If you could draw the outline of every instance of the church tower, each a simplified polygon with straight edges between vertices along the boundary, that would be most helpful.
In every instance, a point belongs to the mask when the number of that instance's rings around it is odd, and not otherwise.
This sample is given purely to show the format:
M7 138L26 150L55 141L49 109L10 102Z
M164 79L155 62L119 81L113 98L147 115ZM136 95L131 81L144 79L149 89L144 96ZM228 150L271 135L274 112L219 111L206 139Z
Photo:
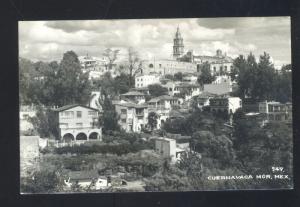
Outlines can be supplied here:
M179 27L177 27L177 30L174 38L173 53L173 58L176 59L180 57L184 54L184 50L183 39L181 36L181 34L179 30Z

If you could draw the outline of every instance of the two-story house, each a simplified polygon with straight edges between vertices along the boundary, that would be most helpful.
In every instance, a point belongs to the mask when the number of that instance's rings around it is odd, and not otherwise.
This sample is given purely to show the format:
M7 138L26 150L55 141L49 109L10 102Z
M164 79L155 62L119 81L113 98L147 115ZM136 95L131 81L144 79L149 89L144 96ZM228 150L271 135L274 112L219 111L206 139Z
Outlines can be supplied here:
M78 104L72 105L67 105L53 110L58 113L58 119L60 135L60 139L65 142L68 142L80 140L101 140L102 136L102 128L98 125L98 121L99 113L98 109Z
M119 118L119 123L122 128L127 132L141 132L142 129L147 126L148 120L148 112L147 105L145 104L137 104L129 102L125 102L121 101L122 102L118 102L114 103L116 112L117 112L120 117Z
M166 95L164 95L150 99L147 103L148 105L148 110L150 114L150 112L154 112L158 115L157 124L157 128L160 128L169 117L169 114L172 109L178 107L180 103L179 99L176 97L174 97Z
M285 104L278 102L273 101L267 102L269 101L259 102L259 113L265 114L268 122L284 122L291 123L292 121L292 103L285 103Z
M209 99L209 104L211 112L216 113L222 112L224 113L231 114L235 113L236 110L242 107L242 100L238 97L215 97Z

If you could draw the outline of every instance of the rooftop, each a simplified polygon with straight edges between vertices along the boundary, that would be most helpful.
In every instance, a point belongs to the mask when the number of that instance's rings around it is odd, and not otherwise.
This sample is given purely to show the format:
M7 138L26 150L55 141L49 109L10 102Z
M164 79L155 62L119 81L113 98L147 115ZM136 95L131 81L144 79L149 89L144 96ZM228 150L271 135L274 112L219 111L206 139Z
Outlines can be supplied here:
M71 105L67 105L54 109L53 110L53 111L57 111L59 112L63 111L76 107L82 107L90 109L96 111L98 111L98 109L83 105L79 104L69 104Z
M125 106L123 107L132 108L146 108L149 107L145 104L138 104L130 102L123 103L119 102L115 101L117 102L113 102L114 105Z
M160 96L153 98L147 102L149 102L149 103L153 102L157 102L161 100L177 100L178 98L177 97L173 97L168 95L164 95Z

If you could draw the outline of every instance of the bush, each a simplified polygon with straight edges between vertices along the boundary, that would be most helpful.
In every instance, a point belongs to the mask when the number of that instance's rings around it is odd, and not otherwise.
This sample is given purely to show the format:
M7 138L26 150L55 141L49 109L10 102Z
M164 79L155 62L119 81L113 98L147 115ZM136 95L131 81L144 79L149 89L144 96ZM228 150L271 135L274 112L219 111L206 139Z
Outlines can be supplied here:
M53 151L58 154L64 154L68 153L75 154L90 154L94 153L111 154L116 154L119 156L124 154L133 153L137 152L144 149L149 149L149 146L139 143L130 144L124 143L126 144L112 144L96 145L88 146L84 145L74 146L69 146L58 148L57 148Z

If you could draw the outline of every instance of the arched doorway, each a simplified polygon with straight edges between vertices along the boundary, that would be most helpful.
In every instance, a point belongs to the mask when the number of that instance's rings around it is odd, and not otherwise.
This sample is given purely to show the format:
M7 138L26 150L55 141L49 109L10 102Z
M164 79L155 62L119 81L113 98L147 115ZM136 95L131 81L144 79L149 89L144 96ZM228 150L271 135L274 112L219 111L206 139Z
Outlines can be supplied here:
M74 136L70 133L66 133L63 137L63 141L68 142L70 142L74 140Z
M87 135L84 133L80 133L76 136L76 140L87 140Z
M99 134L97 132L93 132L89 135L89 139L98 139Z

